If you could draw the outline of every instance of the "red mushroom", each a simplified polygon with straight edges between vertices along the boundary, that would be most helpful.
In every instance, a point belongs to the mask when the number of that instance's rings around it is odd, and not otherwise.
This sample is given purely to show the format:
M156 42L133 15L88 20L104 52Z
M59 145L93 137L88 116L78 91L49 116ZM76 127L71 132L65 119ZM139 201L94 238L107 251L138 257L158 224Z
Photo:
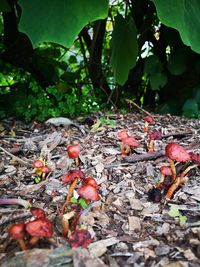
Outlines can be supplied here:
M82 183L84 185L89 184L96 188L97 189L98 189L98 185L95 179L91 177L87 177L89 178L85 178Z
M125 138L129 137L129 135L126 130L121 130L123 131L118 132L117 136L121 141ZM122 155L125 155L124 150L125 152L124 144L122 141L121 149Z
M140 146L140 143L133 137L129 136L127 137L123 139L122 138L122 142L124 145L122 153L122 155L127 155L131 152L131 148L136 148Z
M45 165L45 163L41 160L36 160L33 162L34 172L39 176L43 175L42 174L42 169Z
M153 153L154 151L154 140L161 140L162 136L161 132L156 130L154 131L153 132L149 134L149 138L150 140L148 144L147 145L148 151L149 153Z
M167 199L171 199L172 195L173 195L177 188L184 184L187 180L185 176L189 173L189 171L193 169L194 168L198 167L200 164L200 157L199 155L192 152L189 152L190 160L194 161L196 163L192 165L187 167L176 179L174 183L172 184L167 193L166 196Z
M123 131L118 132L117 137L121 140L127 137L129 137L129 135L127 131L125 130L121 130Z
M71 182L71 183L68 190L68 194L66 202L70 202L72 195L73 197L74 188L75 188L78 181L78 178L83 179L85 178L85 174L80 170L72 170L67 174L63 175L61 178L63 183L67 183Z
M147 133L149 129L149 124L154 124L155 123L152 117L147 115L148 116L144 116L143 119L145 122L144 129L144 133Z
M21 223L20 223L12 225L9 229L8 232L11 238L18 241L19 245L21 250L26 250L26 247L24 239L25 237L25 224Z
M97 188L96 188L90 184L84 184L86 185L82 185L77 191L78 195L82 198L83 198L88 201L98 201L100 198Z
M74 145L70 145L67 149L68 154L69 158L71 158L75 159L76 166L79 166L79 158L80 148L78 144Z
M69 237L69 242L72 248L83 247L81 248L86 248L93 240L89 232L85 229L80 229L82 230L76 230L72 232L70 238Z
M46 176L50 171L50 169L46 166L45 166L41 169L42 175L42 180L44 180Z
M166 166L162 166L160 169L161 175L162 173L160 180L156 185L156 188L160 188L163 183L165 179L165 176L170 176L172 175L172 171L170 167Z
M31 237L29 243L32 247L33 246L38 242L39 238L48 238L52 237L53 233L53 225L51 221L49 219L45 218L40 218L36 219L27 223L26 223L25 227L26 231L30 234Z
M35 207L31 207L30 210L31 214L37 219L41 218L45 218L46 217L45 212L45 211L39 208Z
M181 162L185 162L189 160L190 160L190 156L188 152L180 145L175 143L169 143L165 148L165 153L168 158L169 158L171 170L172 170L172 183L176 178L176 170L175 166L174 161Z

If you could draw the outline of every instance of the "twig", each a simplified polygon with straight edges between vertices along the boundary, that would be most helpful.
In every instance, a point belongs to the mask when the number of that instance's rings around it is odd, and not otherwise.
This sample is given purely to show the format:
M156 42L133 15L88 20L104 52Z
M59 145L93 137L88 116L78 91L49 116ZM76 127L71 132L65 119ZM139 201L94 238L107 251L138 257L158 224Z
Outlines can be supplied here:
M186 132L172 133L166 134L162 136L162 139L167 138L172 136L175 137L180 137L189 135L195 133L191 131L186 131Z
M160 157L161 157L165 156L165 152L166 151L162 150L160 151L159 151L151 153L146 153L138 155L139 154L134 154L130 156L124 158L125 161L133 163L136 162L143 161L154 160Z
M26 166L31 167L32 167L32 164L28 162L23 160L9 152L0 146L0 150L1 150L8 155L15 159L20 163Z
M130 156L124 158L124 161L132 163L142 161L154 160L160 157L164 157L165 155L165 150L160 150L162 151L158 151L151 153L146 153L138 155L134 154ZM190 150L195 148L199 148L200 146L199 141L197 140L196 140L189 145L184 147L186 150Z
M138 109L144 113L150 116L151 116L153 115L141 107L136 103L132 100L128 99L125 99L125 100L128 104L132 104L133 105Z

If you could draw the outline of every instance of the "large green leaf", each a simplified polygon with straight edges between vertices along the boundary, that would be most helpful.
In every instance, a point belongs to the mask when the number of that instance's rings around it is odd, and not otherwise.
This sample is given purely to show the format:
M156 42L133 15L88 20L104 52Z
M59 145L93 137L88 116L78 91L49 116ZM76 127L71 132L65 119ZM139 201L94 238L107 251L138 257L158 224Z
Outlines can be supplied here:
M162 23L163 23L170 27L174 28L178 30L183 41L186 45L191 46L192 49L198 53L200 53L200 47L199 43L200 37L200 18L199 14L200 10L200 1L198 0L152 0L155 4L157 10L158 16Z
M114 74L115 82L121 85L123 85L126 81L128 77L129 71L129 70L135 66L137 57L138 50L137 37L137 33L135 24L133 18L130 16L127 21L124 19L122 15L118 14L115 18L115 23L112 36L112 45L111 64Z
M44 41L49 42L47 41L58 43L67 47L70 47L78 34L85 25L90 22L99 19L106 18L108 11L108 0L83 0L85 1L79 0L19 0L19 4L21 5L23 11L19 26L21 31L26 33L32 41L34 45Z

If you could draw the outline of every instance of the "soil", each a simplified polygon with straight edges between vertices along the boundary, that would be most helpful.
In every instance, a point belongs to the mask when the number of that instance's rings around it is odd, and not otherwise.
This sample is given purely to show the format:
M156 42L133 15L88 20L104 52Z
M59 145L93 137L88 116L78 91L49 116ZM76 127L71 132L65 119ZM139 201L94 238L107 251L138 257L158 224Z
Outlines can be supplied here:
M1 261L0 266L91 266L134 267L143 266L147 267L160 266L188 266L195 267L200 266L200 167L196 167L187 174L187 181L177 189L170 200L165 198L166 191L162 191L162 197L160 201L156 202L149 198L149 191L154 188L161 176L159 169L164 165L169 165L169 160L165 155L165 146L170 143L177 143L184 147L189 152L200 153L200 120L183 118L166 115L151 114L156 124L149 126L149 132L157 130L163 134L161 140L155 140L154 148L155 152L149 154L147 147L149 141L148 134L143 132L144 126L143 115L135 112L123 115L119 114L109 115L101 113L90 115L87 119L74 121L75 125L56 125L35 122L29 125L13 119L3 120L0 124L0 198L19 198L28 201L31 206L43 209L47 217L54 223L54 233L52 238L41 238L34 248L20 252L17 241L11 239L8 235L8 229L12 224L26 222L32 219L31 211L19 205L0 205L0 257ZM61 176L71 170L77 168L73 159L69 159L67 152L67 147L72 144L79 144L81 148L79 168L85 173L86 177L94 177L99 185L100 200L94 203L92 208L85 215L80 218L77 228L87 229L94 240L87 249L71 249L67 238L62 235L61 210L67 196L68 185L62 183ZM125 129L140 142L140 147L132 150L130 155L126 156L121 155L121 142L117 137L117 132ZM43 159L51 171L44 179L36 183L37 176L32 166L34 161L39 158ZM189 165L194 163L176 163L177 171L180 172ZM179 213L172 216L175 209Z

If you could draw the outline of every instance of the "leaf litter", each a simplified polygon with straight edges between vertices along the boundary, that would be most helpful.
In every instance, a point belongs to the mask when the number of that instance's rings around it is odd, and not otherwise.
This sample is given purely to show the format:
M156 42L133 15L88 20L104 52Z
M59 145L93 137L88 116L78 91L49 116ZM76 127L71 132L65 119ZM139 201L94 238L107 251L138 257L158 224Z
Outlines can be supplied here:
M168 164L164 151L165 146L169 143L176 142L196 153L200 153L200 120L181 118L167 115L163 116L152 114L155 124L149 127L162 133L162 140L155 141L155 150L154 154L147 153L147 136L143 132L144 122L143 115L135 113L123 115L119 114L109 115L100 113L91 116L96 118L92 127L78 120L69 123L65 120L54 120L50 123L26 125L19 121L5 120L1 122L0 143L0 198L19 198L28 201L32 206L43 208L55 226L55 231L53 237L46 240L40 240L36 248L20 252L15 241L8 238L8 229L12 224L30 220L31 216L29 210L17 205L0 205L0 230L1 234L0 245L0 266L54 266L102 266L166 266L189 266L193 267L199 266L200 256L200 186L200 168L195 168L188 177L188 182L176 191L172 199L166 202L154 203L149 200L148 192L160 178L159 167ZM59 218L59 209L65 201L67 194L67 186L60 181L61 176L71 169L76 168L74 163L67 155L67 147L72 144L79 144L81 148L80 159L81 163L80 167L87 177L95 177L100 189L101 198L86 215L80 218L80 225L89 231L93 241L87 248L82 248L71 249L68 241L61 235L62 229ZM142 144L139 148L135 148L131 156L121 157L121 143L116 134L125 129ZM33 161L41 157L44 158L51 171L44 180L36 184L32 166ZM10 135L11 129L15 134Z

